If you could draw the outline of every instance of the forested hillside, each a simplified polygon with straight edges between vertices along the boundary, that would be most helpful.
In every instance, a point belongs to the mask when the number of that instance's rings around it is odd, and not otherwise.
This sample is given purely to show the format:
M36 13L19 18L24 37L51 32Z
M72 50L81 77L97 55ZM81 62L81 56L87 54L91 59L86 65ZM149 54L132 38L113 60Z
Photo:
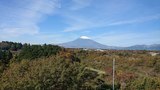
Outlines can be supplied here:
M0 89L3 90L112 90L112 60L114 59L116 60L115 69L115 89L118 90L160 90L160 54L154 55L150 53L160 53L159 51L147 51L141 50L143 51L129 50L110 50L98 51L94 50L72 49L68 49L53 45L46 45L48 44L40 45L34 45L9 42L4 41L0 43Z

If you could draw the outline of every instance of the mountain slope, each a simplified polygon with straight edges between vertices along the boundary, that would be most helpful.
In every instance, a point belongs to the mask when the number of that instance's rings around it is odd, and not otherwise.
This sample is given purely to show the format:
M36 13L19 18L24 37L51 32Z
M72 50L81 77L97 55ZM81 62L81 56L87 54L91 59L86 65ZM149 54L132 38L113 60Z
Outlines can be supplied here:
M76 40L65 43L59 44L61 46L69 48L89 48L94 49L98 48L103 49L107 48L109 46L104 45L90 39L79 38L77 39Z

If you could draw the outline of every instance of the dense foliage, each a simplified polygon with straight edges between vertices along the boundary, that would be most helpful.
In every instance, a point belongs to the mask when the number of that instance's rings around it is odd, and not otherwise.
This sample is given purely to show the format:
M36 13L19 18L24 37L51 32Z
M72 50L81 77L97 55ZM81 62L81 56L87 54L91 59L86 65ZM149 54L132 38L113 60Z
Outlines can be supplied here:
M1 63L8 64L11 58L13 57L11 52L7 50L0 50L0 61Z
M139 78L130 83L128 83L127 87L126 85L126 90L132 90L130 89L139 90L156 90L160 89L160 78L156 77L152 78L150 77L143 77Z
M22 44L21 43L11 42L6 41L2 41L1 43L0 41L0 49L3 50L9 50L16 51L22 48Z
M7 49L1 48L0 53L0 89L5 90L112 90L112 63L113 57L116 61L115 70L115 89L122 90L160 90L160 54L153 56L149 52L160 53L159 51L146 51L118 50L112 50L98 51L94 50L72 49L65 49L57 46L51 45L36 45L24 44L21 49L17 49L17 51L13 51L11 48Z
M109 88L104 82L101 78L96 72L88 71L85 68L86 65L78 62L71 63L70 60L66 60L62 59L59 57L49 57L51 58L43 59L39 59L35 61L30 61L22 60L22 61L18 63L14 63L10 64L10 66L2 75L0 83L1 87L1 89L14 90L38 90L80 90L89 89L87 90L93 89L97 89L99 88L100 90L104 88Z
M2 41L0 44L0 59L1 63L6 64L10 63L9 62L13 57L14 55L17 60L28 59L30 60L42 57L48 57L52 55L56 55L58 52L62 50L62 48L58 46L54 45L45 45L47 44L41 45L37 45L23 44L14 42Z
M51 55L54 55L59 52L62 48L58 46L50 45L45 45L47 44L41 45L36 45L24 44L22 50L19 55L19 58L22 59L33 59L41 57L45 56L43 57L47 57Z

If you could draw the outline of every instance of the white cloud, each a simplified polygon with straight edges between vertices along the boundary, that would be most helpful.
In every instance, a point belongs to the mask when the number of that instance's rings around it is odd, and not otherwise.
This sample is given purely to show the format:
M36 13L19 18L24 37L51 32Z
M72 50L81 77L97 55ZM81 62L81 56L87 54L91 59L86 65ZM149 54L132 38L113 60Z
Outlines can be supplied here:
M71 7L69 8L72 10L78 10L86 7L90 5L92 0L72 0L72 4L73 3Z
M108 24L109 26L116 25L130 24L135 23L140 23L152 20L160 19L160 14L156 14L158 15L149 16L138 18L137 18L133 20L126 20L118 21Z
M91 18L85 17L80 16L82 15L77 15L70 13L65 14L67 13L63 13L63 17L67 18L66 19L66 21L64 21L68 24L68 28L67 26L63 31L64 32L69 32L82 31L88 29L100 27L104 27L108 25L111 20L104 19L102 20L98 18L90 17Z
M38 33L39 32L39 28L37 24L47 15L49 15L53 13L58 4L57 5L58 0L22 0L24 1L18 0L14 0L16 1L11 1L10 4L8 4L4 6L3 3L4 2L0 3L0 13L1 11L0 18L0 37L2 38L7 37L18 36L26 34L33 35Z
M160 39L157 37L159 37L160 31L158 30L154 30L154 32L152 31L147 31L142 33L136 32L138 33L134 32L116 32L106 33L99 35L95 35L97 36L91 37L95 40L98 41L103 44L111 46L131 46L137 44L141 44L139 45L145 44L149 44L147 45L154 44L158 44L156 43L160 41ZM151 37L148 37L149 36Z
M30 27L26 28L28 27L24 28L23 26L22 28L20 27L6 28L6 27L0 30L1 32L1 37L5 38L6 37L13 37L25 34L29 34L32 35L37 34L39 29L37 28L39 27L34 26Z
M73 16L75 15L67 14L63 14L65 18L67 18L66 24L67 22L69 26L70 27L67 27L62 31L67 32L77 31L81 30L93 27L93 23L94 24L91 20L84 18L86 17L81 17L77 15Z
M154 15L142 17L137 18L129 20L120 20L122 21L114 20L101 20L93 18L91 18L81 17L77 15L78 16L74 15L67 15L65 16L69 19L67 23L70 25L65 29L64 28L64 32L68 32L81 31L88 29L103 27L115 26L120 25L130 24L134 24L135 22L135 24L139 23L148 22L146 21L156 20L160 19L160 14L155 14L157 15Z
M94 0L92 4L92 0L71 0L75 3L71 3L74 5L72 5L73 11L72 10L64 9L61 13L64 17L66 21L64 21L68 26L62 31L67 32L71 32L84 31L90 29L90 30L101 27L107 27L121 25L130 24L134 24L146 22L153 20L156 20L160 18L160 14L155 15L157 14L154 13L150 14L150 13L143 15L143 13L139 15L135 13L134 13L136 10L135 11L135 6L138 4L133 1L129 1L123 0L122 1L116 0L104 0L100 1ZM133 15L127 13L129 12L133 10ZM85 8L87 7L87 9L81 10L81 9ZM78 10L80 9L80 11L74 11L74 10ZM144 9L141 9L137 11L143 10ZM90 6L89 9L87 6ZM125 15L126 17L123 16Z

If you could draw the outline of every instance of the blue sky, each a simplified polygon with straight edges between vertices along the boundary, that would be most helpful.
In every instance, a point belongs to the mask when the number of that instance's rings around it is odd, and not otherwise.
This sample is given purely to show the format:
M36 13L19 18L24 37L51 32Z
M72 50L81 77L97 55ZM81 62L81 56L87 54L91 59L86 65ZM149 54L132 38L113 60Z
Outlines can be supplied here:
M0 42L5 40L9 41L33 43L33 44L54 43L54 44L61 43L71 41L81 36L87 36L94 40L103 44L117 46L129 46L137 44L160 44L160 0L0 0Z

